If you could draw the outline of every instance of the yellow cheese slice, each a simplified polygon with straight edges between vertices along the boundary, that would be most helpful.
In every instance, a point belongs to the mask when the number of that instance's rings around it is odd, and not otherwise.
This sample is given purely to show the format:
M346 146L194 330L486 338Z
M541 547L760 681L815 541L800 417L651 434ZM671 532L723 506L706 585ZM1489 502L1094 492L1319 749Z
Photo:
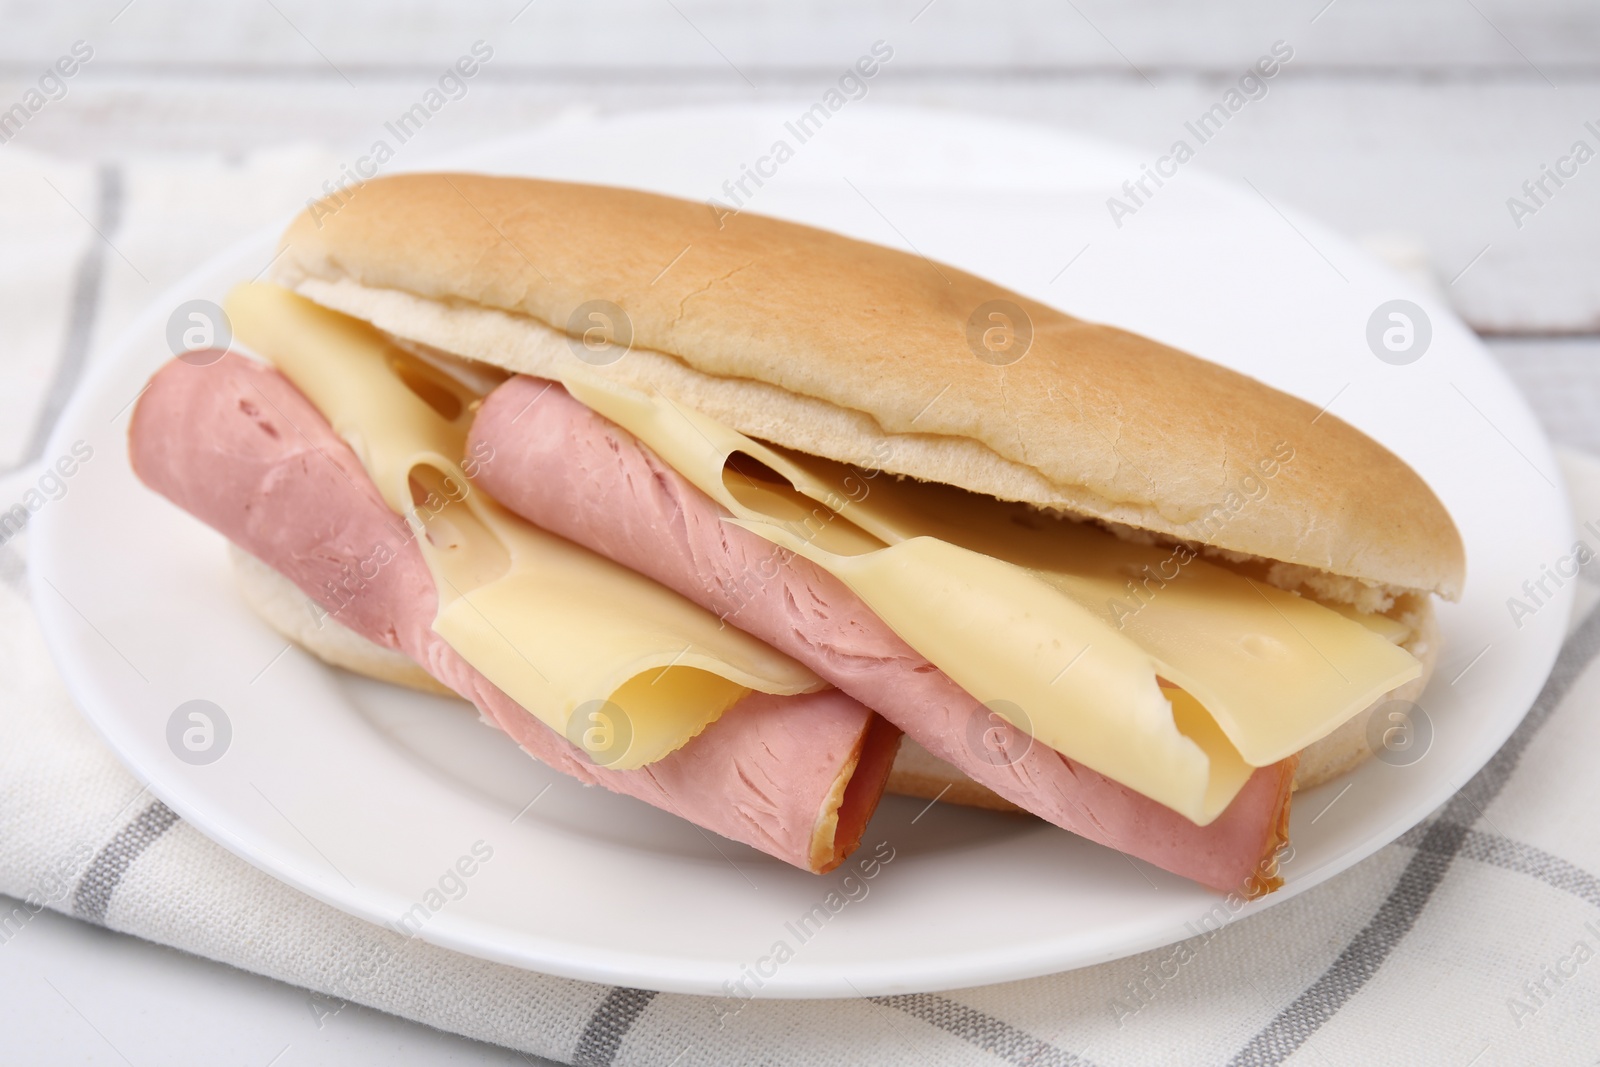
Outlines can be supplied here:
M1413 633L1411 627L1389 616L1368 612L1361 612L1352 605L1346 604L1329 604L1328 607L1346 618L1359 623L1374 633L1395 644L1399 644Z
M467 385L399 349L366 323L327 310L277 286L251 283L234 290L226 305L236 337L282 370L350 445L391 509L404 516L435 580L440 603L433 627L464 659L536 717L586 750L601 765L628 770L656 761L686 743L751 690L787 695L822 689L825 683L802 665L643 576L523 521L474 488L462 468L464 444L478 397ZM468 469L486 457L465 457Z
M1276 762L1328 733L1389 690L1421 674L1420 663L1381 631L1316 603L1201 560L1190 550L1132 544L1096 528L943 486L896 479L765 446L694 410L575 370L564 382L575 398L633 433L733 515L738 524L815 562L841 579L904 639L959 684L1041 742L1203 824L1220 814L1254 768ZM1176 685L1163 697L1158 678Z
M1020 504L1007 504L946 486L880 477L844 514L889 544L927 535L1024 567L1150 653L1161 675L1198 699L1249 763L1262 767L1300 750L1396 686L1421 674L1416 659L1367 625L1312 601L1205 561L1187 547L1134 545L1091 525L1048 517ZM859 477L838 465L788 452L784 457L822 482ZM1406 627L1386 619L1388 635Z

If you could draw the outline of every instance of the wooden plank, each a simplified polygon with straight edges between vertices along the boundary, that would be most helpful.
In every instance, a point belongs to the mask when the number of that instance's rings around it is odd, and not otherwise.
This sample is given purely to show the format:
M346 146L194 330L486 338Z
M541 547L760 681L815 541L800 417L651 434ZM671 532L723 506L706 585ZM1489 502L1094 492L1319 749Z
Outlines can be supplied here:
M1600 455L1600 337L1551 340L1521 339L1495 339L1489 346L1525 395L1553 441Z
M1277 38L1292 42L1309 66L1450 70L1529 70L1535 64L1559 82L1563 66L1593 69L1600 54L1600 7L1587 0L1418 0L1399 5L1389 0L1254 0L1201 4L1186 0L1076 0L1019 0L998 13L986 0L675 0L482 0L325 3L321 0L242 0L221 4L195 0L103 0L94 7L9 0L0 9L0 64L28 70L81 37L92 42L105 65L325 70L336 66L355 80L375 69L439 64L479 37L495 43L504 65L582 72L636 68L723 71L736 65L760 85L760 71L842 67L880 38L897 46L903 66L944 70L1087 69L1154 77L1168 71L1232 71L1253 61Z

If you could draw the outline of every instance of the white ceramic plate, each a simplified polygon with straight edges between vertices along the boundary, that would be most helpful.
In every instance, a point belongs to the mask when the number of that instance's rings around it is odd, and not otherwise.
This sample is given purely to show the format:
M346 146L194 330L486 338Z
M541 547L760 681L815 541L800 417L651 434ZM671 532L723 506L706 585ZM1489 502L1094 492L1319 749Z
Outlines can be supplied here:
M378 923L393 922L443 883L452 896L421 926L420 937L452 949L553 974L690 993L718 993L760 964L762 996L815 997L931 990L1008 980L1102 961L1180 939L1220 902L1216 894L1035 821L888 798L872 822L860 855L893 853L871 880L808 876L634 801L580 786L535 764L462 705L356 679L292 649L249 613L232 589L223 539L135 482L125 459L126 412L146 377L170 354L163 336L170 311L189 298L215 299L268 263L273 237L266 233L206 265L149 309L98 365L60 423L50 457L83 440L95 450L62 499L40 512L33 537L33 594L51 646L79 704L129 766L184 818L242 858L328 903ZM1048 131L993 120L850 105L752 193L749 209L812 222L954 263L1083 316L1132 328L1259 377L1359 426L1409 461L1439 493L1465 534L1470 574L1465 601L1441 611L1447 645L1440 673L1421 702L1434 728L1430 750L1406 767L1371 761L1354 776L1296 798L1286 887L1246 913L1301 893L1370 854L1427 815L1487 760L1529 707L1558 651L1570 601L1563 594L1516 628L1505 599L1563 553L1571 525L1555 462L1527 407L1473 336L1438 302L1314 223L1188 166L1115 226L1105 201L1148 160ZM635 185L705 200L770 151L797 108L686 111L575 123L491 146L456 164L491 170ZM1396 366L1376 358L1365 337L1370 314L1390 299L1414 300L1431 320L1432 343L1416 362ZM180 761L166 739L175 708L195 698L216 703L232 725L226 754L206 766ZM792 925L833 892L845 903L803 944ZM475 847L493 854L467 879L449 873ZM779 941L793 952L780 966L772 956Z

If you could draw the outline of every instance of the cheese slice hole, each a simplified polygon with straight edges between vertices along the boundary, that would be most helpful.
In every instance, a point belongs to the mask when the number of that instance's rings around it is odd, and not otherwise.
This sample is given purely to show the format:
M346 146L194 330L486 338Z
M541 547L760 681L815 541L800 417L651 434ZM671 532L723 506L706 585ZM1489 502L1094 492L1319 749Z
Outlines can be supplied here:
M455 423L466 408L466 400L462 395L463 386L436 368L396 349L389 355L388 364L393 374L414 394L448 422Z
M885 543L862 530L832 507L826 506L799 491L788 478L748 453L734 452L729 454L724 464L722 479L727 492L741 505L770 519L803 540L835 555L853 556L883 548Z
M467 586L455 592L466 592L490 583L508 574L513 566L511 557L501 537L490 530L465 502L471 486L432 465L418 464L412 468L409 478L415 514L428 541L447 561L441 573L448 573Z

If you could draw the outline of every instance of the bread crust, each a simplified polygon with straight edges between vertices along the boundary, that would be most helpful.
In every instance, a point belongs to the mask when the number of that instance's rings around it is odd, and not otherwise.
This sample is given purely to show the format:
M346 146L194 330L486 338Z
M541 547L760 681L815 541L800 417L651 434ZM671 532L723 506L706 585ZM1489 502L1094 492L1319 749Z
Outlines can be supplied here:
M1082 321L972 275L912 254L749 213L720 217L702 204L626 189L481 175L407 174L368 181L342 203L317 204L290 226L274 271L279 282L404 337L520 372L555 375L578 360L565 344L550 344L549 332L568 331L581 307L603 300L624 310L633 348L617 362L584 371L655 388L753 435L795 449L1357 580L1370 586L1458 596L1465 576L1461 536L1438 498L1402 460L1335 416L1229 369L1121 329ZM1015 330L1031 336L1021 357L1002 366L975 338L998 321L978 313L998 300Z

